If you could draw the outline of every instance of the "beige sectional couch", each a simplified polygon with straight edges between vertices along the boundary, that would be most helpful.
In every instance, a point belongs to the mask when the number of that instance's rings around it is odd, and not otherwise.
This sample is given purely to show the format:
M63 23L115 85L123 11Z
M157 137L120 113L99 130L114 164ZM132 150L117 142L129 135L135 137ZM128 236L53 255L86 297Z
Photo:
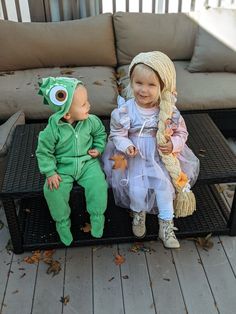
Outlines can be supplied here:
M37 95L39 78L49 76L67 76L80 78L87 86L92 107L91 112L101 116L109 116L116 103L117 95L127 83L127 71L129 63L136 54L143 51L159 50L165 52L175 63L177 75L178 106L180 110L197 110L236 109L236 94L235 90L236 82L236 37L235 30L236 10L218 9L211 9L204 12L186 13L153 14L145 13L126 13L118 12L113 15L108 13L84 19L64 22L40 23L20 23L8 21L0 21L0 40L1 44L0 55L0 120L4 121L18 110L24 111L27 120L46 120L50 114L49 108L42 103L42 98ZM221 35L224 41L208 33L206 21L216 21L213 31ZM221 25L228 25L222 29Z

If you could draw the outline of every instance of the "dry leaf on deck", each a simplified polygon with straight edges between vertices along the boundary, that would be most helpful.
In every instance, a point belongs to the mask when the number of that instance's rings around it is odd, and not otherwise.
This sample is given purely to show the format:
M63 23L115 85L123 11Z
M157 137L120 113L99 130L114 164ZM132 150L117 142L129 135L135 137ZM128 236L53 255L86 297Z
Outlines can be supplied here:
M90 232L91 230L91 225L89 223L85 223L85 226L84 226L79 229L86 233Z
M191 238L189 239L196 241L197 244L205 250L207 251L212 248L214 244L213 243L210 239L210 238L212 235L213 234L209 234L205 237L203 237Z
M52 277L53 277L59 273L61 269L61 265L60 262L56 261L57 260L52 260L50 264L50 265L47 270L47 274L49 274L53 273Z
M43 262L45 262L47 264L51 264L53 258L52 257L55 252L55 250L45 250L43 254Z
M121 255L117 254L115 257L114 261L116 265L120 265L124 263L125 262L125 258Z
M31 252L33 253L32 256L28 256L23 259L23 261L29 264L39 263L39 262L41 258L41 254L40 250L35 251Z
M65 305L67 305L70 299L70 296L68 295L64 297L61 297L60 302L64 304Z
M109 159L114 161L114 164L112 168L115 169L120 169L124 171L127 167L127 161L124 155L118 154L113 155L110 159L109 157Z

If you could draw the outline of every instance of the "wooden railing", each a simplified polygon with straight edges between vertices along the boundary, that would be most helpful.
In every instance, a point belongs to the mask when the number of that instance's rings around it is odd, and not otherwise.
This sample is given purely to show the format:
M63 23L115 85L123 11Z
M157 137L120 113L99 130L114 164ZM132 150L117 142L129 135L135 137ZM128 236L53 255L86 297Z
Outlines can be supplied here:
M185 12L201 10L202 8L207 6L216 7L236 8L236 0L0 0L0 19L6 19L16 21L22 21L26 22L31 21L42 21L46 22L50 21L71 20L96 15L101 13L122 11L127 12L146 12L155 13L178 12Z

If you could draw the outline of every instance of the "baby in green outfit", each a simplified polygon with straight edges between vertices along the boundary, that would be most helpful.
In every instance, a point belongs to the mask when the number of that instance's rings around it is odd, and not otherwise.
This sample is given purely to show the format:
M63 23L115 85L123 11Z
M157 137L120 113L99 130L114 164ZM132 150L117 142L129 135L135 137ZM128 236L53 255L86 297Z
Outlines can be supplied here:
M87 95L87 91L82 82L74 78L58 77L49 77L44 79L40 85L39 94L44 96L44 103L48 104L55 112L49 119L48 124L44 130L39 134L38 145L36 152L40 172L46 176L46 181L44 187L44 194L52 217L56 223L56 228L61 240L65 245L69 246L73 240L72 234L70 229L71 225L70 216L71 210L69 204L70 192L75 181L84 188L86 200L87 210L90 214L91 230L92 236L99 238L103 236L104 223L105 219L104 214L107 204L107 185L104 174L101 168L98 158L104 150L106 142L106 134L105 129L100 119L94 115L89 114L90 106Z

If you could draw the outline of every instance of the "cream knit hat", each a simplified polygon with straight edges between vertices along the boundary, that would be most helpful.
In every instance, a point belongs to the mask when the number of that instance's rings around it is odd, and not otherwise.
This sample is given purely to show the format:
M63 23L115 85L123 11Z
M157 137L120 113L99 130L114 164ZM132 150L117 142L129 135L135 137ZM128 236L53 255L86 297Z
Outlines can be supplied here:
M159 51L154 51L150 52L140 53L136 56L135 56L131 63L129 67L129 76L130 78L135 65L140 64L144 64L151 68L156 72L158 73L164 85L164 90L162 91L167 90L172 93L176 93L176 73L175 68L173 63L169 57L163 53Z

